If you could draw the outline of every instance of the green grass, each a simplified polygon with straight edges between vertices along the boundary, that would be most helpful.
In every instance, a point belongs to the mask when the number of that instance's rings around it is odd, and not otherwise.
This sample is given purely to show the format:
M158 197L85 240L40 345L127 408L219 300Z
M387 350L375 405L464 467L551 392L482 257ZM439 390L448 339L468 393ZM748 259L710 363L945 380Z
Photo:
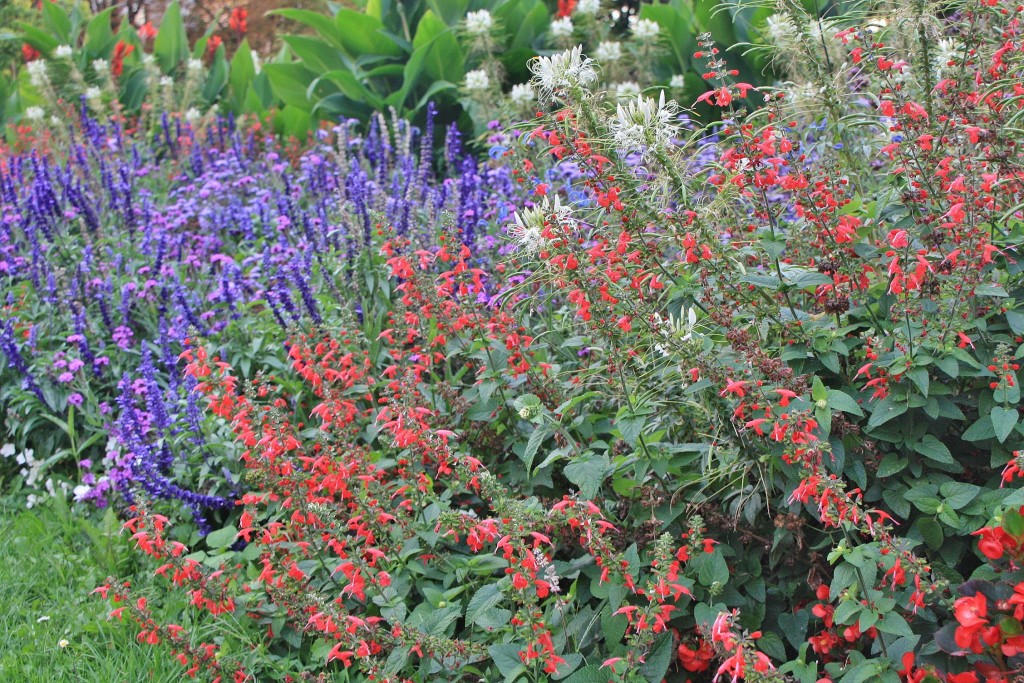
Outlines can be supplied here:
M131 578L135 587L145 589L151 582L113 513L97 521L72 513L60 501L32 511L14 507L14 500L0 501L0 622L0 681L16 681L20 683L79 682L115 683L174 682L182 680L183 668L171 659L166 650L136 644L136 627L132 624L106 620L110 604L88 593L110 575Z

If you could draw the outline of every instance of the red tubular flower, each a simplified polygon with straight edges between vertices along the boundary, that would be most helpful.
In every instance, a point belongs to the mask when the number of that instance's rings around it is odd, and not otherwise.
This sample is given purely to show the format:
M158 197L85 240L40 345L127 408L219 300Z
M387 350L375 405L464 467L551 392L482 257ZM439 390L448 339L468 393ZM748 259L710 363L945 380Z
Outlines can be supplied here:
M206 47L206 56L209 58L213 58L222 43L222 39L219 35L214 35L209 38Z
M29 44L24 43L21 49L23 58L26 63L41 58L41 53Z
M123 65L124 59L134 51L135 46L119 40L115 46L110 66L111 72L114 76L120 76L123 71Z
M244 35L247 31L247 10L243 7L236 7L230 12L229 25L231 29L240 35Z
M138 29L138 32L143 41L149 41L155 39L157 31L151 22L146 22L143 26Z

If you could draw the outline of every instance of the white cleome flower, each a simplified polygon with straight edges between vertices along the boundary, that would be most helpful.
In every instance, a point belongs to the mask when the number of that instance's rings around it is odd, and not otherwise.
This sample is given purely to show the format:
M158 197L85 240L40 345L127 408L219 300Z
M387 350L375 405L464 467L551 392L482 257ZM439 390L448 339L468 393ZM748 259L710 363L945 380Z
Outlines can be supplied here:
M545 196L542 202L532 208L514 213L515 222L508 226L508 234L518 246L529 254L533 254L541 250L547 241L543 234L544 229L551 225L558 225L570 229L576 226L576 222L572 215L571 207L561 205L559 198L555 195L553 203Z
M766 19L765 32L771 43L777 46L790 43L798 38L799 33L796 26L789 17L781 14L775 14L770 16Z
M534 77L531 84L547 96L574 87L585 87L597 81L597 74L594 68L592 60L583 56L581 46L576 47L547 57L539 57L533 60L529 65Z
M934 66L939 73L948 72L951 68L949 64L959 59L962 54L962 52L951 38L942 38L935 43L935 52L933 60Z
M510 98L513 103L518 106L526 105L535 100L536 96L532 86L527 83L513 85L511 91Z
M601 5L601 0L580 0L576 6L575 10L576 14L592 16L595 15L600 11Z
M666 149L679 130L678 115L678 105L673 101L666 102L663 90L658 101L642 95L626 104L618 104L616 115L611 122L611 130L615 144L623 151L640 151L646 156L652 152Z
M73 56L73 51L70 45L58 45L54 50L54 56L59 59L67 59Z
M626 100L634 98L641 94L641 89L638 83L634 81L627 81L623 82L617 83L612 86L617 100Z
M681 74L676 74L672 76L669 85L669 87L673 89L684 89L686 84L685 81L685 76Z
M621 43L614 41L602 41L594 51L594 58L599 62L618 62L622 57L622 50Z
M694 330L697 320L696 310L692 308L679 311L682 316L685 312L686 319L678 318L671 315L665 318L656 312L653 317L653 329L660 337L667 341L673 339L683 342L687 342L693 338ZM661 343L655 343L653 348L663 355L669 355L669 350Z
M475 92L487 90L490 86L490 79L485 70L474 70L466 73L464 85L466 90Z
M572 37L574 30L573 22L570 17L562 17L551 22L549 29L551 36L556 39Z
M657 22L647 19L638 19L633 27L632 33L634 40L642 42L652 41L657 38L660 32L660 27Z
M102 96L102 92L99 87L91 86L86 89L84 94L87 100L88 101L92 102L100 100Z
M100 75L106 75L109 71L109 62L104 59L96 59L92 61L92 66L95 72Z
M25 114L26 118L32 121L41 121L45 116L45 112L43 108L38 106L30 106L25 110Z
M485 10L470 12L466 15L465 24L467 33L476 36L483 36L489 33L493 25L493 19L489 11Z
M29 76L30 83L35 87L44 87L48 82L47 66L45 61L41 59L36 59L26 64L26 69Z

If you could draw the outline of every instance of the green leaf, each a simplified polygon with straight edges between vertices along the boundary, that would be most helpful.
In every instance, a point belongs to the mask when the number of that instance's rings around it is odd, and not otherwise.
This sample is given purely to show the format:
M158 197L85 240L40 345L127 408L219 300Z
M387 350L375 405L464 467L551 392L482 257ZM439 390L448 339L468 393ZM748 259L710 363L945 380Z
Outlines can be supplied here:
M528 472L531 469L534 458L539 448L550 433L549 427L543 426L538 426L531 434L521 457L521 458Z
M382 31L384 27L379 19L348 8L342 8L335 17L335 24L340 41L348 53L354 56L381 55L396 57L404 53L401 47L397 44Z
M1000 443L1004 442L1017 424L1019 417L1017 409L1012 407L994 406L991 410L990 414L995 436Z
M617 420L615 425L622 437L631 447L635 448L646 421L645 417L641 416L630 416L621 418Z
M932 434L925 434L919 442L913 444L913 449L917 452L934 461L949 464L956 464L948 447Z
M499 605L504 598L504 596L498 584L494 583L489 583L482 586L474 595L467 605L465 618L468 623L477 623L479 618Z
M464 53L452 31L429 9L420 20L413 42L414 51L427 46L422 63L423 71L434 81L442 80L454 83L461 82L464 76Z
M229 526L212 532L205 537L205 541L210 548L217 549L226 548L233 544L238 534L238 530L233 526Z
M42 9L43 23L61 44L69 44L73 42L72 37L72 23L69 16L57 2L49 1L43 1L41 9Z
M84 48L89 58L94 59L106 56L114 46L116 39L111 27L111 16L115 7L110 7L92 18L86 30Z
M672 636L670 632L663 632L654 643L641 668L641 673L649 683L659 683L664 678L673 657Z
M941 525L935 520L931 518L922 518L917 522L918 529L921 533L924 540L928 547L934 550L941 548L944 540L944 536Z
M887 396L879 401L875 406L867 425L869 429L877 427L905 413L908 408L907 404L903 402L898 402L891 396Z
M597 493L604 481L609 469L609 462L606 455L599 455L591 455L578 457L564 467L563 472L568 479L579 487L581 496L586 499L592 499Z
M983 441L995 437L995 432L992 420L990 416L983 416L971 425L962 435L963 440L972 442Z
M597 665L589 665L580 669L564 680L564 683L607 683L608 673L604 671Z
M981 487L971 484L951 481L941 484L939 491L943 498L943 504L957 511L967 505L976 498L981 491Z
M290 8L283 8L269 11L265 14L280 16L312 28L322 37L338 47L344 49L344 44L337 26L331 18L321 13L309 10Z
M812 399L816 401L828 400L828 391L818 376L814 376L812 380Z
M312 103L308 96L308 86L315 78L315 74L299 64L293 63L291 64L269 64L263 67L263 73L267 75L274 93L289 107L293 107L308 113L312 108Z
M189 48L187 36L178 0L174 0L164 11L159 30L154 42L153 51L159 62L162 72L170 74L172 70L189 57Z
M1018 335L1024 334L1024 314L1016 311L1007 311L1006 315L1006 319L1011 331Z
M876 624L877 629L881 632L899 636L905 636L912 637L914 634L907 622L901 615L896 612L890 611Z
M831 409L863 417L864 413L854 398L844 392L839 390L827 389L827 403Z

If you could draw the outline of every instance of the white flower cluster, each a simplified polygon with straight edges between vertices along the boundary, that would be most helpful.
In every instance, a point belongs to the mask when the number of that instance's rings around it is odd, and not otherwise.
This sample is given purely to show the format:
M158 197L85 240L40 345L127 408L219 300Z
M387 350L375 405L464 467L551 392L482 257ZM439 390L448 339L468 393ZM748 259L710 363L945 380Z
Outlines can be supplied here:
M632 31L632 35L635 40L639 42L647 42L655 40L658 36L660 32L660 27L657 22L647 19L638 19L633 26Z
M602 41L597 47L594 52L595 59L599 62L608 62L612 63L617 62L623 57L621 43L614 41Z
M70 45L58 45L54 50L54 56L59 59L68 59L72 57L73 51Z
M35 488L39 486L44 466L44 460L35 458L33 449L26 449L19 454L14 444L7 443L0 447L0 456L7 458L13 457L16 463L21 466L18 473L23 477L26 487ZM57 487L51 478L47 478L42 484L44 489L50 497L57 494ZM26 497L26 508L32 508L40 501L40 497L35 494L31 494ZM62 493L66 494L71 485L66 482L60 482L59 487Z
M92 66L97 75L101 75L102 76L108 74L110 66L108 60L100 58L92 61Z
M615 118L611 122L611 130L615 144L621 150L629 152L639 151L646 156L653 152L666 149L679 131L678 115L679 111L677 104L673 101L666 102L664 90L658 101L642 95L624 105L618 104Z
M673 339L686 342L692 339L697 321L696 310L692 307L685 310L686 320L669 315L666 319L656 312L654 315L652 327L656 333L666 341ZM654 343L654 349L664 356L669 355L670 351L661 343Z
M39 106L31 106L25 109L25 115L28 120L36 122L43 120L45 116L45 110Z
M617 100L626 100L634 98L641 94L641 89L638 83L634 81L627 81L623 82L617 83L612 86Z
M601 0L580 0L577 4L574 12L581 15L594 16L599 12L601 7Z
M493 26L493 18L489 11L482 9L482 10L470 12L466 15L465 24L467 33L474 36L487 36Z
M49 83L49 79L46 62L40 58L27 63L25 68L29 76L29 80L31 85L37 88L43 88Z
M539 57L530 62L530 68L534 76L532 83L540 92L549 97L558 92L575 87L586 87L597 81L597 75L592 60L582 55L582 45L577 47L546 57Z
M786 45L796 40L799 36L799 32L797 27L789 17L781 14L774 14L767 17L765 27L765 32L771 43L776 46L781 46Z
M562 17L552 21L549 28L550 33L553 38L560 39L571 37L574 31L574 26L570 17Z
M486 71L479 69L470 71L465 74L465 90L472 92L477 92L486 91L490 86L490 79Z
M510 94L510 98L514 105L519 106L524 106L534 101L536 97L533 87L528 83L513 85Z

